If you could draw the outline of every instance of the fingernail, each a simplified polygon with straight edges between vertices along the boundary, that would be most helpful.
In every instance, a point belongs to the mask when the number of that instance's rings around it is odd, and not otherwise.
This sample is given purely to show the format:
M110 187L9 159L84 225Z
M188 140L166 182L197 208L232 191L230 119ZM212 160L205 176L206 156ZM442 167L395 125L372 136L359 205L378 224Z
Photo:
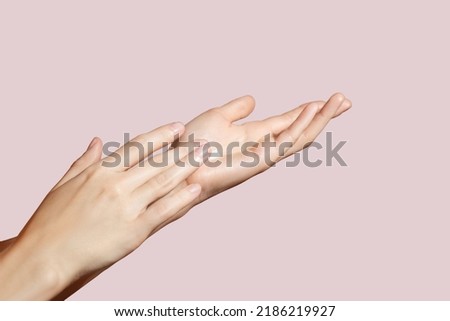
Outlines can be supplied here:
M205 143L200 143L200 146L195 149L194 152L194 160L198 162L202 162L207 158L208 154L206 152L205 154L205 149L204 147Z
M188 186L187 189L190 193L194 194L198 194L200 192L201 188L200 184L192 184Z
M348 102L344 102L344 103L340 105L338 109L336 110L335 115L336 116L340 115L350 109L351 105L352 104Z
M173 131L174 135L180 134L184 129L184 125L183 124L179 122L175 122L170 125L171 130Z
M95 145L96 145L97 141L97 137L94 137L90 143L87 149L89 150L91 148Z
M309 106L309 108L315 112L316 113L319 109L319 105L316 103L311 103Z
M348 110L352 105L351 101L350 101L347 99L342 103L341 108L345 109L343 110Z
M347 98L341 93L340 92L335 94L332 97L338 100L341 105L345 100Z

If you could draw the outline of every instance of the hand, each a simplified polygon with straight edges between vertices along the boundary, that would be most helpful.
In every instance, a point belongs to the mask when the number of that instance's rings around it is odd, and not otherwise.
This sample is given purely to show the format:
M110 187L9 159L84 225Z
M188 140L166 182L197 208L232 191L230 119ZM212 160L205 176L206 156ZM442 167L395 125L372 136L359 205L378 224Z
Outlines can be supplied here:
M136 166L150 153L161 148L163 143L172 142L176 135L182 134L184 127L180 124L171 124L137 137L114 153L121 158L115 167L105 167L119 158L109 156L100 161L101 141L95 138L89 148L80 160L76 162L64 177L47 196L19 235L10 246L1 253L0 270L0 299L46 299L51 298L81 277L109 266L135 250L147 237L170 221L171 217L196 198L201 190L200 185L194 184L172 191L175 187L198 169L203 160L203 148L199 148L181 160L187 165L183 167L175 164L166 167ZM138 153L137 149L130 147L132 143L140 143L144 148L144 154ZM154 142L154 150L149 150L147 142ZM187 161L187 157L194 158L197 162Z
M274 162L286 157L300 150L314 140L331 118L336 117L351 108L351 102L338 93L332 96L327 102L317 101L303 104L288 112L260 121L254 121L239 125L233 123L238 120L245 118L253 111L255 104L254 99L250 96L245 96L234 100L220 107L211 109L200 115L187 124L185 131L179 141L187 141L190 134L194 134L195 138L206 138L210 141L218 142L223 146L227 146L233 142L243 143L253 141L260 141L266 134L270 134L273 139L278 138L278 146L282 140L295 142L292 147L282 155L272 155ZM202 167L177 186L172 193L190 184L202 184L202 193L177 213L170 218L165 225L185 214L194 205L227 189L242 182L251 177L269 168L268 164L262 162L253 168L242 168L238 163L245 155L240 155L238 150L233 151L239 154L232 156L234 161L232 167L222 166L218 168ZM67 179L77 175L100 159L101 147L97 146L88 153L84 154L76 163L67 174ZM63 290L56 298L65 299L103 271L105 267L82 277ZM300 114L313 103L317 104L318 110L313 105L306 114L299 118ZM285 132L284 138L280 133ZM315 114L311 120L311 113ZM8 244L13 243L9 239ZM157 228L152 231L156 232Z
M252 121L241 124L235 124L236 121L243 119L250 115L255 106L255 100L250 96L245 96L231 101L223 106L211 109L195 118L186 125L186 129L179 142L187 142L189 135L194 135L195 139L205 139L209 142L218 142L224 149L234 142L238 142L240 147L247 142L260 142L265 135L269 134L277 147L284 141L291 141L293 146L280 155L271 154L271 162L277 162L299 151L310 144L319 134L332 118L340 115L351 107L351 102L340 93L336 93L330 97L327 102L317 101L306 103L286 113L259 121ZM260 161L255 167L244 167L239 164L246 159L240 148L234 148L231 156L224 151L224 157L219 158L221 165L217 167L204 166L186 180L186 184L196 183L202 185L202 192L191 206L245 181L253 176L270 168L271 164L264 161L264 155L260 155ZM232 156L232 166L227 166L226 158ZM272 152L276 152L279 148L273 148Z
M321 101L316 101L303 104L296 108L283 114L271 117L261 121L249 122L239 125L233 123L250 115L256 105L252 96L245 96L234 100L220 107L213 108L203 113L188 123L185 130L178 143L174 144L180 155L186 155L187 149L179 146L179 142L187 142L190 135L212 142L219 142L224 148L233 142L244 143L254 141L260 141L262 137L268 134L280 144L289 140L293 143L292 147L282 155L271 154L271 161L278 161L297 152L314 140L331 119L340 115L351 107L351 102L339 93L332 96L327 102ZM248 179L270 167L262 158L258 166L247 168L240 166L239 162L245 158L237 148L232 158L233 162L231 167L226 167L226 155L220 159L222 165L218 167L203 166L189 177L174 190L179 189L190 184L199 184L203 187L198 197L169 219L169 223L181 217L190 209L197 204ZM98 275L102 270L96 272L86 276L63 291L56 299L65 299ZM85 166L89 166L90 160L85 158L82 162ZM156 161L160 160L155 156Z

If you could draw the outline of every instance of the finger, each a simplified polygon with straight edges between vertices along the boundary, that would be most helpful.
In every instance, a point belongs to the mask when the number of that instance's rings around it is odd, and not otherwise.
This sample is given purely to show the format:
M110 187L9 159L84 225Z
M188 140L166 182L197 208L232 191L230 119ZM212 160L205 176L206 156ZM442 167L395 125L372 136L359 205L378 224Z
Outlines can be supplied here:
M201 196L201 192L200 191L199 195L192 200L186 205L184 206L175 213L165 220L158 222L158 225L154 226L152 229L151 235L155 233L165 226L177 220L183 216L193 207L200 202L199 201L199 200ZM164 197L170 197L185 188L188 184L187 181L184 185L184 183L180 184L169 193ZM203 186L201 190L204 190Z
M104 159L102 164L107 167L111 167L115 168L119 171L127 170L137 164L150 154L171 143L184 132L184 125L180 123L173 123L158 128L152 131L140 135L134 138L125 144L120 148Z
M245 95L247 96L240 97L229 102L222 106L215 109L223 115L227 119L231 122L233 122L244 118L251 114L255 107L255 101L253 97L249 95Z
M266 169L274 164L284 158L286 154L304 134L305 131L314 119L320 109L318 103L311 103L306 106L302 111L295 121L286 129L277 136L275 140L275 146L267 151L266 149L260 149L259 153L265 157L262 165L261 169ZM267 153L269 156L269 158L266 157ZM270 159L270 162L267 160Z
M338 109L335 116L333 117L336 117L340 115L348 110L352 107L352 101L347 98L345 98L344 102L342 104Z
M297 107L282 114L270 117L260 121L263 126L271 131L275 135L277 135L287 128L293 123L308 104L313 103L317 103L320 108L326 103L323 101L313 101L311 102L305 103Z
M286 145L290 144L294 145L294 144L303 134L305 130L310 124L313 120L319 110L319 105L316 103L311 103L305 107L299 116L287 129L283 131L278 135L276 139L276 143L278 146L282 144L286 144ZM279 155L280 159L284 154Z
M151 155L127 171L127 183L130 188L134 189L143 184L159 173L172 166L187 156L196 147L203 146L208 141L204 140L199 140L194 142L185 148L181 148L185 146L184 145L164 151L155 155Z
M315 116L313 120L310 124L305 130L302 136L295 144L291 150L291 153L296 152L302 149L316 139L316 138L327 124L341 107L345 100L345 96L340 93L334 93L326 103L324 107Z
M170 218L179 213L197 198L201 192L201 184L190 184L176 193L172 193L160 199L151 205L145 212L140 215L139 219L142 223L142 226L146 228L149 234L152 233L154 228L160 226L162 222L170 221Z
M208 154L203 145L196 148L190 153L177 163L159 173L134 190L133 194L140 208L145 208L150 204L167 194L179 184L196 171L203 163L205 158Z
M286 153L295 145L296 141L301 138L305 130L311 123L313 121L319 110L319 103L312 103L306 106L294 122L274 140L271 136L269 141L265 136L264 140L259 142L259 146L253 150L251 150L252 156L241 155L234 163L233 168L234 178L237 178L237 180L242 181L264 171L280 160L285 157Z
M74 162L66 173L57 184L53 187L52 191L55 190L68 181L82 172L87 168L101 159L102 153L102 142L100 138L94 137L89 145L87 149L80 158L79 158Z
M317 103L321 109L325 105L325 101L313 101L308 103L303 104L285 113L267 118L261 121L260 122L263 127L270 130L274 135L278 135L280 133L292 124L292 123L306 106L311 103ZM338 116L349 109L352 105L350 100L346 99L342 105L337 111L333 118Z

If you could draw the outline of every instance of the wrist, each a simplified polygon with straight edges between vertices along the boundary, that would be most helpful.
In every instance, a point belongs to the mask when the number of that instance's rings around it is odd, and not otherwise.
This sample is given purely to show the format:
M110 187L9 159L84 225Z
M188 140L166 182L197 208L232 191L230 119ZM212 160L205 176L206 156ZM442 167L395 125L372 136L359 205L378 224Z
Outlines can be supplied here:
M0 255L2 255L2 254L6 249L10 247L16 238L14 238L16 237L12 238L2 241L0 241Z
M2 286L0 289L0 300L47 300L52 298L57 294L62 291L67 283L61 272L51 258L45 255L45 252L41 253L33 247L27 247L27 245L18 241L13 244L2 253L0 257L0 283Z

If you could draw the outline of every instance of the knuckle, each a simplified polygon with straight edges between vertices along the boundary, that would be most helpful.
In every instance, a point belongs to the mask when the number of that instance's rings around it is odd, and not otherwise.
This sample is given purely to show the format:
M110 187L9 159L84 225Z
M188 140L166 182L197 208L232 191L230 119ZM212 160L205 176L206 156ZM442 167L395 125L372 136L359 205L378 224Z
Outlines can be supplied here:
M114 184L110 184L108 187L109 193L112 197L118 198L122 196L123 194L123 190L120 185L121 184L115 183Z
M164 201L165 202L159 202L161 203L157 204L157 209L156 209L158 213L162 214L166 214L170 212L171 208L170 204L168 202Z
M115 213L122 217L126 220L131 219L138 209L136 207L130 200L122 185L119 183L105 183L103 187L100 191L99 197L103 203L113 204L114 208L116 209Z
M282 121L285 123L291 124L297 119L298 115L293 113L288 113L281 116L282 117Z
M161 188L163 187L167 187L168 186L170 182L170 178L168 173L163 172L155 176L154 180L156 185Z
M110 200L114 200L120 202L124 197L124 193L123 189L119 183L117 182L106 182L101 190L101 195L107 199Z
M287 130L283 133L284 138L283 136L283 141L288 143L292 143L296 140L294 136L293 136L291 131L289 129Z

